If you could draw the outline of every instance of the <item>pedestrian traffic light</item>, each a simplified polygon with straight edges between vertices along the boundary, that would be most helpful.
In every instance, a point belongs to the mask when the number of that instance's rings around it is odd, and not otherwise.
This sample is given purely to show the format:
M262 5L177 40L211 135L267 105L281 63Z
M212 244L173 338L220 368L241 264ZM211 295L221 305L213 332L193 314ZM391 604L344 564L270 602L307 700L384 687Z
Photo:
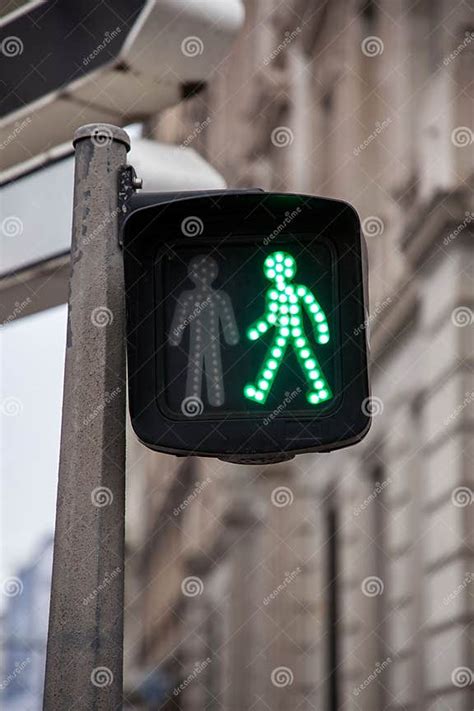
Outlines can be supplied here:
M367 433L370 423L366 333L365 247L357 214L348 203L303 195L267 193L260 191L218 191L174 194L138 193L131 198L123 230L127 308L127 325L130 409L133 428L142 442L153 449L174 454L194 454L244 462L285 459L299 453L330 450L356 443Z

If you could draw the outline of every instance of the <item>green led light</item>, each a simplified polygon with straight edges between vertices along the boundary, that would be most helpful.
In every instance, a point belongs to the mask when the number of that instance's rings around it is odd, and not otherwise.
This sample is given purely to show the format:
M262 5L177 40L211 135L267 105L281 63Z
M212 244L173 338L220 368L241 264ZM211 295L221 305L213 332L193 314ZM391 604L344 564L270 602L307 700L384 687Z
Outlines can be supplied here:
M318 368L318 360L306 336L302 315L303 307L317 330L316 340L320 344L328 343L330 339L326 317L314 296L306 286L291 283L297 268L295 259L288 252L276 251L265 258L263 268L264 276L274 283L267 293L267 312L246 332L249 340L257 340L261 334L267 333L270 325L274 330L274 338L268 346L267 354L257 376L258 387L252 384L246 385L243 392L245 397L263 404L270 393L272 385L285 355L287 345L292 345L310 389L306 396L309 403L317 405L322 401L334 397L324 376Z

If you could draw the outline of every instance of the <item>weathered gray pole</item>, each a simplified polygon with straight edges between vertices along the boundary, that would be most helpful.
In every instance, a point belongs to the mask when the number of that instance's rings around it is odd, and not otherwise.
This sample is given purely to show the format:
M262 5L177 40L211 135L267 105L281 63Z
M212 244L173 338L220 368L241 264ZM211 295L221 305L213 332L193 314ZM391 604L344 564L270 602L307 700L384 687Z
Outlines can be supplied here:
M75 133L75 182L69 308L53 571L45 686L44 707L47 711L85 710L106 711L121 708L122 696L125 469L125 408L126 396L123 263L118 234L118 176L130 145L129 136L121 129L112 125L94 124L81 127Z

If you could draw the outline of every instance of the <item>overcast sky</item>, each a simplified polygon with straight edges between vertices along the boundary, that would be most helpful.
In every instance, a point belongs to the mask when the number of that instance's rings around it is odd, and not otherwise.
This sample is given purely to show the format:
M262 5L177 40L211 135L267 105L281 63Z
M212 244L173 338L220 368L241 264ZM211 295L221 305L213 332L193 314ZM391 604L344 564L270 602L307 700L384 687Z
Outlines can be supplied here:
M17 320L0 330L0 346L2 362L0 423L1 427L1 527L0 584L9 576L17 575L20 566L31 561L44 537L53 532L54 522L61 416L67 309L65 305L38 314Z

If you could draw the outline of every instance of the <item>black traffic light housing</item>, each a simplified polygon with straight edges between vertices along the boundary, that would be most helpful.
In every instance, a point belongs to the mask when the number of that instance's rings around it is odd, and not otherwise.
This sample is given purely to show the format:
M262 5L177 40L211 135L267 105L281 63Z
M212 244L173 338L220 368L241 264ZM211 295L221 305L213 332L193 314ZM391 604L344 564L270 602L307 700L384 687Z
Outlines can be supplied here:
M345 202L312 196L251 191L212 191L177 193L136 193L129 199L122 232L126 287L129 399L132 424L139 439L150 448L171 454L209 456L245 463L285 460L299 453L328 451L358 443L370 428L369 388L366 331L367 269L365 244L356 210Z

